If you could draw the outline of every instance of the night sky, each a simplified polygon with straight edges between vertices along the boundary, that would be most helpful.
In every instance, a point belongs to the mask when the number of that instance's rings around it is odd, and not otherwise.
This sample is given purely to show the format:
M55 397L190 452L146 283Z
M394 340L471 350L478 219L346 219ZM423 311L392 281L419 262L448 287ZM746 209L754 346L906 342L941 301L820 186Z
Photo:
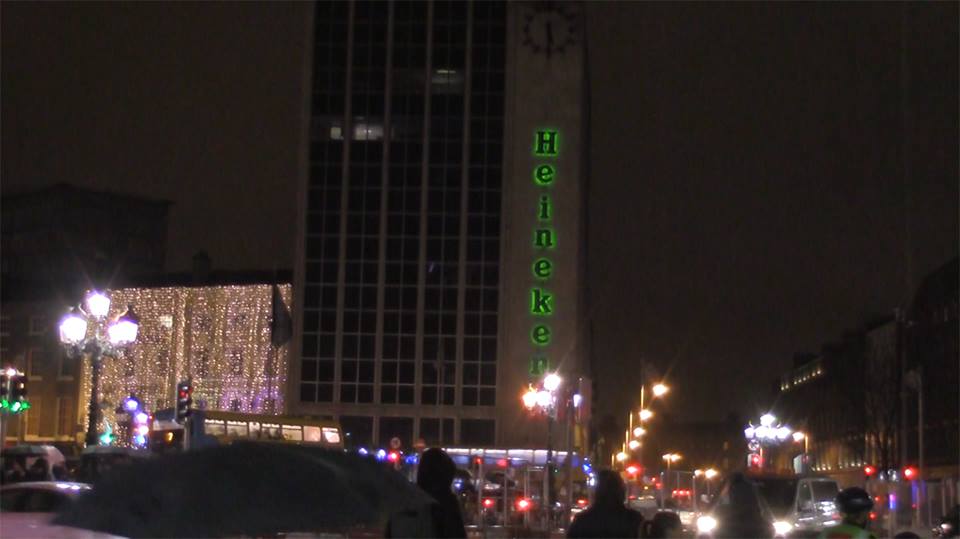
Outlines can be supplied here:
M603 411L620 411L635 400L641 357L668 376L675 388L669 406L681 419L720 418L729 411L753 414L767 404L775 380L798 351L815 350L874 312L887 312L908 297L922 277L958 253L958 3L870 4L866 3L590 3L587 9L592 101L589 264L597 278L592 283L596 367ZM59 182L123 191L172 200L167 266L171 270L188 269L192 253L205 248L220 268L267 269L292 265L303 65L308 4L196 3L25 4L2 3L2 191ZM909 85L903 99L900 66L904 14ZM901 112L907 103L906 131Z

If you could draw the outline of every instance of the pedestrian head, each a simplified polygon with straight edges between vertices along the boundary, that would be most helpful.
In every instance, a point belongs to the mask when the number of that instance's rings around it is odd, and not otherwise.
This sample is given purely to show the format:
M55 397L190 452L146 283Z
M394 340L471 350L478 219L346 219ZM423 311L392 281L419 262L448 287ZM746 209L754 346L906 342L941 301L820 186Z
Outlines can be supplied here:
M625 497L625 488L623 480L617 472L610 470L602 470L597 474L594 506L611 506L616 505L623 506Z
M456 467L452 459L441 448L432 448L425 451L420 458L417 474L417 485L428 492L442 492L450 490L456 471Z
M865 526L869 521L869 515L874 504L873 500L870 496L864 489L857 487L851 487L841 491L836 497L835 501L838 510L845 516L845 520L849 521L861 526Z

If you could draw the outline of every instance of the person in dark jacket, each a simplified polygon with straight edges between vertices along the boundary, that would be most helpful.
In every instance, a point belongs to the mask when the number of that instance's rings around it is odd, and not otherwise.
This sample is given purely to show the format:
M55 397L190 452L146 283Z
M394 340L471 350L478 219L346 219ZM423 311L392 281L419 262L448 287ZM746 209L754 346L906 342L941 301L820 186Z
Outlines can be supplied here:
M395 515L388 524L385 537L428 537L466 539L466 533L458 499L452 491L452 484L456 471L456 467L453 461L441 448L430 448L421 455L417 475L417 485L434 499L436 503L427 508L427 514Z
M619 474L608 469L597 473L597 483L593 504L575 518L567 533L567 537L572 539L601 538L639 538L643 523L643 519L639 512L626 508L624 504L625 500L625 486Z

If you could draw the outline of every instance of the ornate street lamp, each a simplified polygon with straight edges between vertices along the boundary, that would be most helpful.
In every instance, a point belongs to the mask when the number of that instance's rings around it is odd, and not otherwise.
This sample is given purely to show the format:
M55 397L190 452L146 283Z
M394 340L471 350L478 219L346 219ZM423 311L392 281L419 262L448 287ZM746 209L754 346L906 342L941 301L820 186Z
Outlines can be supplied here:
M101 292L91 291L85 299L86 309L79 307L75 308L62 319L59 328L60 340L70 357L81 357L85 354L91 354L91 391L88 415L88 425L84 443L88 446L97 445L99 441L98 429L100 416L99 395L103 357L119 357L131 345L136 341L139 324L130 307L116 319L111 320L107 318L110 307L110 299Z

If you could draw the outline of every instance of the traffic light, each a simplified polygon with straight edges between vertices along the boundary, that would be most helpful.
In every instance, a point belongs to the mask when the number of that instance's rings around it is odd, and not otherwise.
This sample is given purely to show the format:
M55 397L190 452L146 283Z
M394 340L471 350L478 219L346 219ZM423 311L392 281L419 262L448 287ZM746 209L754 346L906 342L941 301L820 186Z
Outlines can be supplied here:
M7 410L9 413L16 414L31 408L30 404L27 398L26 376L12 368L4 371L4 382L2 385L5 391L3 396L0 399L0 408Z
M913 466L908 466L903 469L903 475L904 479L913 481L911 480L917 479L918 474L916 468L912 467Z
M626 472L631 476L636 476L641 472L642 468L637 464L629 464L626 468Z
M754 468L762 468L762 456L758 453L752 453L748 455L748 466Z
M183 381L178 384L177 389L176 421L180 423L184 422L191 415L192 397L193 388L191 381Z
M863 471L864 475L867 480L871 479L876 473L876 468L871 465L868 465L864 466Z

